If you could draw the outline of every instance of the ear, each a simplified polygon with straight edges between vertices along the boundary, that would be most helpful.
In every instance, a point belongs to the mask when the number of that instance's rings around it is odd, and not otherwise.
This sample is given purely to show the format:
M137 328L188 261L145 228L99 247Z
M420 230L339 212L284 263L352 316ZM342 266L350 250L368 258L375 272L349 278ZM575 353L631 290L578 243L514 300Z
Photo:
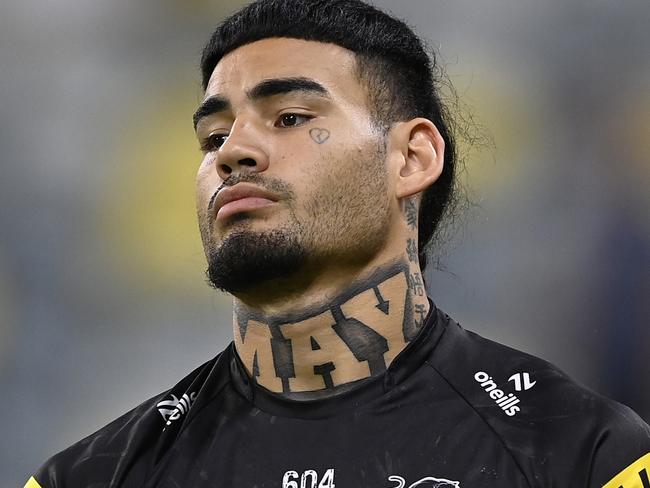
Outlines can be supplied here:
M437 180L443 170L445 143L437 128L430 120L423 118L417 118L409 121L396 124L391 131L391 138L395 148L400 154L396 178L396 197L401 199L409 197L423 191Z

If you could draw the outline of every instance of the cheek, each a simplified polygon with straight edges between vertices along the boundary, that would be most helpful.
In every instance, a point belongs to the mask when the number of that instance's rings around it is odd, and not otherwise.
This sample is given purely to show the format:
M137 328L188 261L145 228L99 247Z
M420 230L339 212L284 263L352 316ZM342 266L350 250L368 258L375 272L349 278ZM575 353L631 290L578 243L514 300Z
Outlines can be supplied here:
M377 212L378 218L385 204L386 194L386 178L381 157L375 146L368 149L358 147L344 152L323 152L322 156L309 175L307 205L307 211L313 216L326 213L332 216L336 215L349 220L354 220L361 213L366 215L370 212Z
M208 160L204 160L198 169L195 183L197 207L207 203L216 189L222 182L214 170L214 161Z
M200 212L204 205L203 204L206 200L207 186L205 178L200 175L200 172L197 176L196 181L195 194L197 210Z
M318 157L318 153L317 149L308 144L309 137L306 132L301 132L292 138L275 142L269 149L270 171L280 177L284 177L289 175L295 171L301 172L305 167L305 162L311 161Z
M214 177L210 173L203 168L198 171L196 179L195 196L197 216L200 229L202 234L202 238L205 239L208 225L208 212L207 207L211 197L218 187L219 183L214 181Z

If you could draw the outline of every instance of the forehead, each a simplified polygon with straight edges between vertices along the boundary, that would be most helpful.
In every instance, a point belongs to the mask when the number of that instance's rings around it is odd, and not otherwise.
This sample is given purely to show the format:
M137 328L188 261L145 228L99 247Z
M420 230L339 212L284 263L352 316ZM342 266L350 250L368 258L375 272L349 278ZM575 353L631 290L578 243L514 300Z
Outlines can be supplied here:
M211 76L205 93L206 97L216 94L226 94L234 96L238 93L243 93L264 79L299 77L311 78L321 83L330 90L347 92L351 95L362 95L361 87L354 73L355 61L354 53L342 47L333 44L286 38L270 38L244 45L230 52L219 61Z

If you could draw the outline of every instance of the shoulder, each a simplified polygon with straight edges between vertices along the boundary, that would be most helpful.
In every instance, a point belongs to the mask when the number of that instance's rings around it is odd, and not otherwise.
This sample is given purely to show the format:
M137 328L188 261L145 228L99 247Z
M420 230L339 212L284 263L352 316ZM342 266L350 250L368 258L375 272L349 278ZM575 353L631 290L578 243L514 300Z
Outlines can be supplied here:
M156 405L165 398L167 391L149 399L98 430L48 459L36 473L34 481L40 484L41 488L49 488L69 486L78 486L74 484L86 479L86 471L101 471L104 476L108 467L116 465L126 443L131 439L141 438L157 424L158 431L162 430L162 420L156 410ZM99 462L106 467L98 467Z
M49 488L71 486L89 486L95 483L108 485L106 480L123 479L136 464L149 456L166 430L172 430L189 411L220 355L201 365L181 380L172 388L150 398L90 435L48 459L29 482L26 486L30 488Z
M487 339L464 329L445 315L447 323L444 334L429 361L431 365L463 399L488 425L525 471L531 474L531 479L544 479L548 485L563 480L573 480L573 486L601 486L626 467L650 452L650 427L629 408L594 392L577 383L562 371L547 361Z

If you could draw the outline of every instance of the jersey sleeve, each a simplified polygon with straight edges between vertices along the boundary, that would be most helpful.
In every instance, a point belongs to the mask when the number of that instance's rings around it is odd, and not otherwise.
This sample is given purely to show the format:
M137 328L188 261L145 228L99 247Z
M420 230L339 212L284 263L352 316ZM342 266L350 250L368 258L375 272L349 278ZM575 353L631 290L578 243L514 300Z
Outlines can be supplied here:
M650 452L640 458L620 472L616 476L603 486L603 488L632 488L636 487L643 488L650 487Z
M615 411L610 420L604 427L600 437L600 441L594 453L590 486L594 488L650 488L650 427L637 415L629 408L619 404L614 404Z
M555 366L543 360L483 338L458 326L447 328L432 363L436 369L472 407L490 427L496 436L516 461L531 487L592 488L650 488L648 463L650 459L650 427L628 407L600 395L580 385ZM506 409L498 403L505 393L512 398L511 408ZM499 396L490 396L491 391L499 389ZM463 361L453 360L461 356Z
M56 488L90 486L105 486L105 480L141 479L150 464L162 439L166 434L169 438L174 435L190 408L206 378L221 355L217 355L215 358L201 365L180 381L171 389L150 398L97 431L48 459L32 476L27 482L24 488ZM123 483L115 482L111 486L123 486ZM141 486L133 481L127 486Z

